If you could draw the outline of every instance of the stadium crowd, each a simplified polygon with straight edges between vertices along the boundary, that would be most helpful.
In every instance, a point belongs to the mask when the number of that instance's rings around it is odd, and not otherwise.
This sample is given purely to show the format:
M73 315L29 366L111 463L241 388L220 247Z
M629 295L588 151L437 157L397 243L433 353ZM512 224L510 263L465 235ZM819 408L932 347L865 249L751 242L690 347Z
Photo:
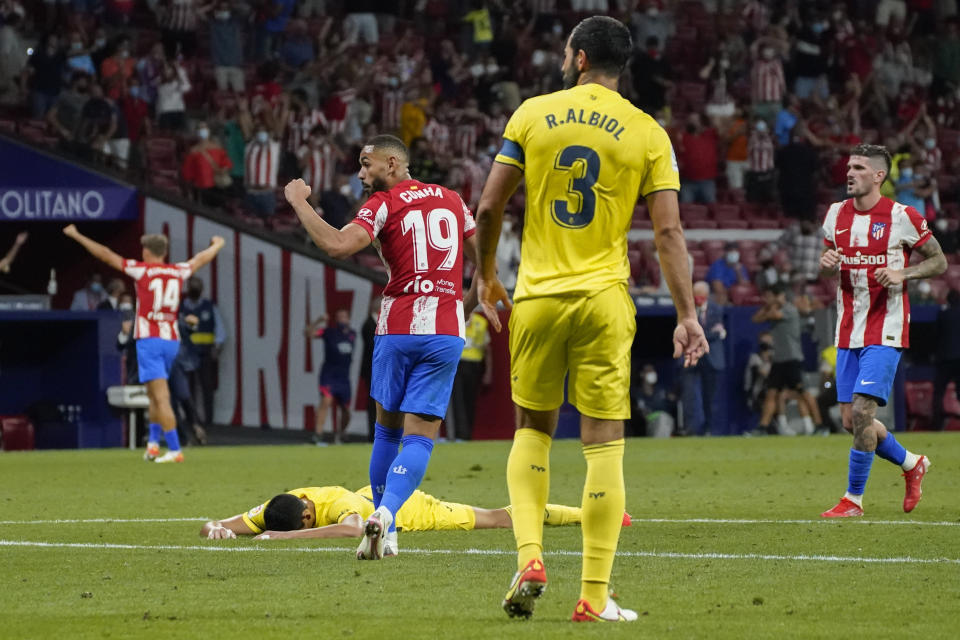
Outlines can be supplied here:
M806 318L835 299L834 282L819 279L819 223L828 204L845 198L847 151L860 142L885 144L895 156L884 194L918 209L930 223L951 264L945 276L911 287L913 303L956 304L960 283L960 29L956 0L785 0L412 0L387 4L368 0L55 0L31 3L2 0L0 6L0 129L91 162L105 164L154 186L228 212L242 223L283 233L302 233L278 190L290 178L301 177L312 187L311 204L335 227L347 223L362 193L355 169L361 143L375 133L394 132L412 148L411 175L455 189L471 207L476 204L509 114L527 97L560 89L563 36L584 15L607 12L631 26L636 52L621 82L621 92L669 130L682 179L681 207L695 278L703 292L697 303L722 354L724 305L789 306ZM713 389L727 364L709 359L671 388L663 385L651 363L634 362L635 409L650 433L669 433L680 412L690 432L710 432ZM628 253L635 296L665 293L644 204L637 204ZM762 421L772 403L782 408L785 397L770 397L764 380L773 364L796 360L793 337L761 341L744 384ZM513 197L498 252L499 269L508 288L515 280L522 230L523 194ZM384 268L373 251L355 257L368 268ZM804 416L817 416L817 402L797 396ZM743 231L736 240L718 239L714 231Z

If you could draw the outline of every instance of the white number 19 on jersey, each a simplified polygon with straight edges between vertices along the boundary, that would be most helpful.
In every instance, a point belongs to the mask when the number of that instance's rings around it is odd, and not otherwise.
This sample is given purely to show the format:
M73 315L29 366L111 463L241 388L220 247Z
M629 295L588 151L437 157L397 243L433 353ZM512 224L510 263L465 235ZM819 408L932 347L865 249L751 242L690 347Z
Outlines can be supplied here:
M437 250L447 252L437 270L450 270L454 268L459 248L459 229L455 214L446 208L439 208L429 211L425 222L422 210L411 210L403 217L401 229L404 235L412 229L415 267L416 272L425 272L430 270L428 262L427 244Z

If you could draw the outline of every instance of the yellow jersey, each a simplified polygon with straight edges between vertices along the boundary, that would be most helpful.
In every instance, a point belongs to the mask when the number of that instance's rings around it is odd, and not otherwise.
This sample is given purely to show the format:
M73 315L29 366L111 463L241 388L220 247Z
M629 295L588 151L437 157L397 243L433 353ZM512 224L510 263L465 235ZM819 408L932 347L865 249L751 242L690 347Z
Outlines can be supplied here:
M526 206L519 272L514 299L559 295L592 295L618 283L628 283L627 236L637 198L660 190L680 190L678 167L668 135L656 121L614 91L592 82L527 100L513 113L504 130L504 144L495 161L518 167L525 173Z
M310 487L291 490L285 493L309 500L315 505L316 515L315 528L340 523L348 516L357 513L365 520L374 512L372 501L365 499L357 493L338 486L328 486L326 487ZM266 530L263 513L267 503L263 503L243 514L243 521L255 533L259 534Z
M470 316L465 325L465 343L461 357L461 360L471 362L482 362L486 354L486 349L490 339L488 329L489 322L482 313L476 312Z

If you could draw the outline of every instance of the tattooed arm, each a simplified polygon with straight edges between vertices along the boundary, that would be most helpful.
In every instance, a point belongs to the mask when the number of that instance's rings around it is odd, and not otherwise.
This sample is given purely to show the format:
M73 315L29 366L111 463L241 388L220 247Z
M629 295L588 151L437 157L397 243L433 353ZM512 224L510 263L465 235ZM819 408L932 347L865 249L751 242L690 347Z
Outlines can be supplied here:
M917 252L924 257L924 261L901 270L885 268L877 269L876 274L877 281L884 286L892 286L900 284L906 280L923 279L933 277L944 273L947 268L947 262L940 245L935 237L931 237L927 242L916 248Z

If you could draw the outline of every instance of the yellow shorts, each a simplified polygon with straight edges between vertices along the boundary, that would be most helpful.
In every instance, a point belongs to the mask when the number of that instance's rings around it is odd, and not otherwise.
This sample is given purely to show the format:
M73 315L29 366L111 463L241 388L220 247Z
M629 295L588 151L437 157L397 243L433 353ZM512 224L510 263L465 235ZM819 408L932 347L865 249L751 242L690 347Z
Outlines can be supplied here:
M564 378L569 370L568 398L581 414L594 418L616 420L630 418L629 386L631 349L636 328L635 318L636 310L625 285L616 285L589 297L557 296L524 299L515 304L509 321L511 364L512 398L518 406L546 412L562 405Z
M465 530L472 530L475 526L475 513L472 507L461 504L441 501L430 495L418 490L407 501L399 510L397 514L396 524L398 529L404 531Z

